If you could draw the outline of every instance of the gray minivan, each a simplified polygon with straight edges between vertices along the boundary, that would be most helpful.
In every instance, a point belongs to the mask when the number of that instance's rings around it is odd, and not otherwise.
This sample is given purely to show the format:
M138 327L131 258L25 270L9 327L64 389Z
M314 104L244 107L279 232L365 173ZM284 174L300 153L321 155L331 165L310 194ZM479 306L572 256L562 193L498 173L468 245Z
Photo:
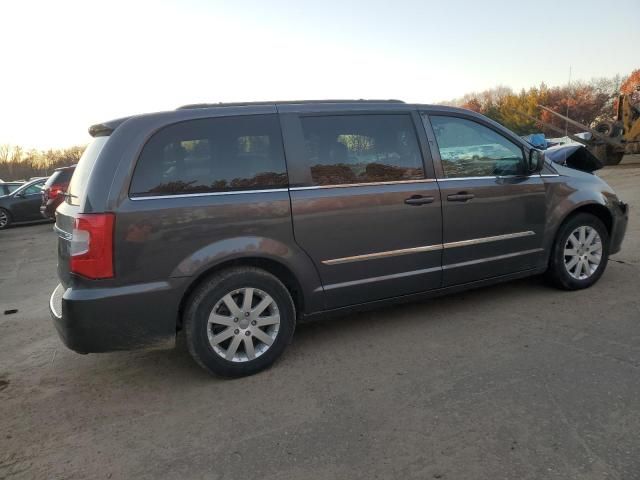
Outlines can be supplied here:
M56 327L66 346L81 353L173 346L177 331L183 330L192 357L209 372L225 376L250 375L271 365L291 341L296 322L309 318L431 296L545 272L552 283L567 290L589 287L603 274L609 254L620 250L627 223L627 207L606 183L592 173L549 162L544 155L509 130L479 114L451 107L407 104L397 101L303 101L237 104L191 105L174 111L127 117L90 127L93 140L82 157L56 215L60 283L51 296L50 307Z

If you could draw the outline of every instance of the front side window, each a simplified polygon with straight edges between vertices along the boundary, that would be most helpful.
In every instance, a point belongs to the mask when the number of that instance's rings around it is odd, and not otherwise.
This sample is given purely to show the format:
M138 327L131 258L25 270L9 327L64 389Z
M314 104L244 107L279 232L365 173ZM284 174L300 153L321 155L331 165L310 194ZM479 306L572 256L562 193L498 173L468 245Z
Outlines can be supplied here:
M515 175L521 174L523 170L523 152L521 148L493 130L474 121L456 117L442 116L428 116L434 131L440 154L445 177L449 178Z
M42 183L38 183L31 185L25 189L24 189L22 193L26 195L29 195L40 194L42 190Z
M252 116L200 119L183 122L166 127L155 134L144 147L136 166L130 190L132 196L172 195L286 187L288 182L278 120L276 115L257 115Z
M422 159L411 115L351 115L302 117L301 122L305 143L307 159L314 185L331 185L416 180L424 178Z

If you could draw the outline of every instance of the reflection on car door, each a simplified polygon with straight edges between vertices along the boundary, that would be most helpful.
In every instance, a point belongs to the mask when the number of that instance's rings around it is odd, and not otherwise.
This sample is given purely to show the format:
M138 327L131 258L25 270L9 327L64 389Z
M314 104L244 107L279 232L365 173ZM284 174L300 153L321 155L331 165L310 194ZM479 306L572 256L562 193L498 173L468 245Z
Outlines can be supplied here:
M415 129L419 116L406 112L396 114L298 115L292 113L282 115L290 179L293 186L290 190L295 240L312 259L322 279L327 309L439 288L441 284L441 250L442 232L440 194L433 175L431 160L427 158L427 174L425 170L421 150L428 152L424 135L419 138Z
M41 191L42 183L38 183L30 186L22 191L23 198L16 198L16 202L14 205L13 210L17 221L25 221L42 219L40 214L41 196Z
M545 220L545 187L540 175L526 175L523 147L514 140L508 138L492 126L464 116L438 113L423 117L436 165L436 172L443 202L443 286L449 286L526 270L536 267L542 258L542 245Z

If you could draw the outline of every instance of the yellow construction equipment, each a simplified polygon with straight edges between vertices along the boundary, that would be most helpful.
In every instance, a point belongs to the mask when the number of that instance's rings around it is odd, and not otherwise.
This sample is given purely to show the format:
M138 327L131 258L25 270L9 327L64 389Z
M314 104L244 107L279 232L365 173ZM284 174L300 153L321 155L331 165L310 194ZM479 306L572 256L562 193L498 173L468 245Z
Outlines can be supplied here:
M589 141L574 135L568 134L571 139L582 144L605 165L615 165L621 162L623 155L640 153L640 86L639 84L631 94L620 94L617 101L615 116L612 120L598 122L592 129L544 106L539 105L540 108L576 127L580 127L583 131L591 133ZM540 124L551 130L564 134L565 131L554 125L535 119Z

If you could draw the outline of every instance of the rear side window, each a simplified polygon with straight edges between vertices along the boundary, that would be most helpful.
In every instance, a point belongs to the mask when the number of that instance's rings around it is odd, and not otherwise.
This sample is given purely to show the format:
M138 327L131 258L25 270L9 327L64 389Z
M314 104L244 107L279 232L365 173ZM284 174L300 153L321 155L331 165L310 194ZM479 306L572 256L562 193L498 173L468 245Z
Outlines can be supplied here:
M172 195L286 187L288 182L278 119L276 115L256 115L250 116L202 119L187 121L169 126L156 133L143 148L135 169L130 189L131 196Z
M21 192L25 195L33 195L41 193L41 192L43 188L43 183L45 182L41 182L30 185Z
M307 162L310 167L312 180L315 185L330 185L415 180L424 178L423 164L411 115L391 115L351 115L302 117L301 122L306 148Z
M440 116L429 116L435 134L440 154L445 177L450 178L485 176L517 175L522 173L524 157L522 148L491 129L474 121L456 117Z

